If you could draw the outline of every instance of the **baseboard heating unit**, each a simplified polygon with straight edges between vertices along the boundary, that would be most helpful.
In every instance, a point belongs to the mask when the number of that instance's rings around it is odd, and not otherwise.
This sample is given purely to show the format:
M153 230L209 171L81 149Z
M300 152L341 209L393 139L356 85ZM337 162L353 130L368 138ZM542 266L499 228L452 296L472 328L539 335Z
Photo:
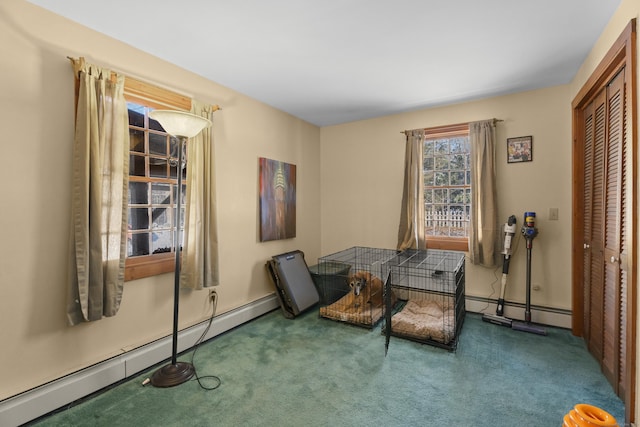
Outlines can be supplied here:
M4 400L0 402L0 426L7 427L18 426L40 417L113 384L133 376L148 368L169 358L171 353L172 337L168 336L161 339L119 355L56 380ZM215 317L212 326L203 340L207 340L278 308L278 301L275 295L270 295L251 303ZM205 321L179 332L179 353L193 346L206 329L208 321Z

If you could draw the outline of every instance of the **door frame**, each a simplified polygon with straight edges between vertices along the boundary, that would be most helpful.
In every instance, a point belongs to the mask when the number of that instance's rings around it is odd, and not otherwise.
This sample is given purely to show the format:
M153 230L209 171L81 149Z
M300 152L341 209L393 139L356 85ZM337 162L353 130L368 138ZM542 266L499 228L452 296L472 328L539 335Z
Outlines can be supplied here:
M584 192L584 168L583 161L584 147L579 142L584 140L583 129L580 112L607 83L611 77L624 67L628 79L625 85L625 104L627 119L627 130L630 134L626 146L627 171L624 177L626 189L627 254L627 261L620 264L627 272L627 302L626 349L625 360L626 374L624 380L625 423L635 422L636 396L636 345L637 265L636 259L637 237L636 217L637 209L637 135L636 32L636 20L632 19L628 24L576 96L572 103L572 242L572 333L577 336L583 336L584 328L583 255Z

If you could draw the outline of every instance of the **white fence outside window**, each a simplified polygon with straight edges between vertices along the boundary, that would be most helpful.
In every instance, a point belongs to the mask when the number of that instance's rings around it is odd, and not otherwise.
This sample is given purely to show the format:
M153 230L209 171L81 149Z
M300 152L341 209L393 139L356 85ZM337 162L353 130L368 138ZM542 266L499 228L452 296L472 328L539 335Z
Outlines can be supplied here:
M451 209L443 210L431 210L427 209L425 212L425 230L427 235L436 236L459 237L467 237L470 218L468 214L462 210Z

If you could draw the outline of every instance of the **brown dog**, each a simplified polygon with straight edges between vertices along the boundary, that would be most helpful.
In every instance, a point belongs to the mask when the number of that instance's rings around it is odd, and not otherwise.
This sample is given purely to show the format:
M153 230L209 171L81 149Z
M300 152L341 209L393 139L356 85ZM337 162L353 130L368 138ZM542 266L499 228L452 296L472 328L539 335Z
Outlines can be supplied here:
M354 306L356 307L367 308L370 303L371 308L382 308L384 304L383 290L384 284L379 278L366 271L359 271L350 277L349 284L354 294ZM396 301L395 294L391 290L391 306L395 305Z

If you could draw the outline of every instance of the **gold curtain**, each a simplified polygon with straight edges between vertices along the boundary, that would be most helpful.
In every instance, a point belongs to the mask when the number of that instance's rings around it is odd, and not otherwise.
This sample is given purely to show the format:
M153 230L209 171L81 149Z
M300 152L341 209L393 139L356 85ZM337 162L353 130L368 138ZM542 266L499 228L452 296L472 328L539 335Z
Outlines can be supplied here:
M123 94L124 77L106 69L85 63L84 58L72 59L78 90L73 156L72 194L69 281L67 307L67 317L71 325L115 315L119 308L122 296L126 250L127 220L127 200L129 149L128 114L126 102Z
M495 160L495 119L475 122L469 124L469 131L471 155L471 214L469 232L469 258L472 264L488 267L493 267L497 264L500 248L498 244L499 232L497 221L496 167Z
M200 289L218 285L219 281L216 188L214 164L213 128L209 127L200 132L197 136L190 138L187 144L187 184L184 245L182 257L181 286L193 289ZM193 100L191 112L202 117L212 120L212 114L217 108Z
M425 134L424 129L405 131L406 137L404 181L397 249L402 250L410 248L419 249L425 249L426 245L424 225L424 195L423 172L423 145Z

